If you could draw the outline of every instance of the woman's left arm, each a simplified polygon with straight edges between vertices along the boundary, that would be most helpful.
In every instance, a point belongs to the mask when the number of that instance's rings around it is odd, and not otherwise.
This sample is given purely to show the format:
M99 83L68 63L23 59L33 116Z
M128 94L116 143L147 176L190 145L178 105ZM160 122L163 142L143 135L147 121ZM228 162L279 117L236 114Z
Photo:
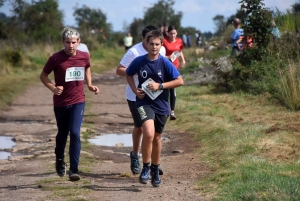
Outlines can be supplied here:
M182 49L180 52L181 64L179 65L179 69L183 68L185 66L186 62L184 56Z

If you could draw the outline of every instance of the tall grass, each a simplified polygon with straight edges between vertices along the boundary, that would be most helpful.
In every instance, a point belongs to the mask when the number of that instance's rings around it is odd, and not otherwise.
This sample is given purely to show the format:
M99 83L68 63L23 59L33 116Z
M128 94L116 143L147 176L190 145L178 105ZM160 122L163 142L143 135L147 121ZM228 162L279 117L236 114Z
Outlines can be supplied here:
M286 10L285 14L277 9L275 13L274 14L275 19L276 23L279 28L283 33L288 32L294 32L298 29L300 29L300 15L291 11L292 10Z
M295 111L300 109L300 70L298 66L294 63L290 63L287 69L279 71L279 78L280 82L278 83L276 87L278 91L278 98L289 108Z

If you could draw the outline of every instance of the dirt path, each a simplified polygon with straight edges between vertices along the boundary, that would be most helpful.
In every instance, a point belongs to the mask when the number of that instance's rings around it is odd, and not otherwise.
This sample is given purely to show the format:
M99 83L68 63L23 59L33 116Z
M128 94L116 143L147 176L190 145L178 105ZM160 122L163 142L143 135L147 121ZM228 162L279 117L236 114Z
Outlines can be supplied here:
M116 147L96 146L88 153L83 151L81 155L82 160L86 157L96 159L88 172L81 171L82 180L78 182L70 182L66 178L62 179L57 176L54 168L55 156L53 152L56 129L52 105L51 93L41 84L29 88L25 93L16 99L10 107L0 112L0 136L12 136L15 140L16 146L9 150L12 154L8 160L0 160L0 200L72 200L68 197L54 195L48 183L38 185L37 181L53 179L55 185L66 189L79 188L89 189L89 193L80 194L75 196L76 200L99 200L124 201L129 200L133 201L148 200L209 200L200 196L197 190L196 182L207 172L193 152L196 145L187 133L176 133L166 130L164 135L161 165L164 171L162 178L162 184L160 188L153 188L151 184L145 185L139 183L138 177L131 174L128 154L131 149L130 147ZM125 78L116 76L113 70L100 75L94 75L94 84L99 86L101 94L96 96L88 95L84 121L93 125L91 129L98 135L105 133L109 134L130 133L132 128L132 122L124 95L125 83ZM180 153L174 153L175 149Z

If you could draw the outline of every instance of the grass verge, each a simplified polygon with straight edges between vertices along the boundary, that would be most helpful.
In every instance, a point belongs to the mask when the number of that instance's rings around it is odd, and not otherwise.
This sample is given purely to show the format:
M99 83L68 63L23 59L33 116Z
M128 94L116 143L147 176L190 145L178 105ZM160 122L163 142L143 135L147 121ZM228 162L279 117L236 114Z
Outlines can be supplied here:
M201 143L201 149L196 151L199 153L199 160L211 168L211 173L203 180L198 182L200 191L216 200L300 200L299 163L299 153L300 147L298 129L300 129L298 122L299 114L291 112L267 95L255 96L237 93L233 94L215 94L211 93L209 87L191 86L185 86L177 89L178 99L176 113L178 117L176 121L168 123L167 127L190 132L195 139Z

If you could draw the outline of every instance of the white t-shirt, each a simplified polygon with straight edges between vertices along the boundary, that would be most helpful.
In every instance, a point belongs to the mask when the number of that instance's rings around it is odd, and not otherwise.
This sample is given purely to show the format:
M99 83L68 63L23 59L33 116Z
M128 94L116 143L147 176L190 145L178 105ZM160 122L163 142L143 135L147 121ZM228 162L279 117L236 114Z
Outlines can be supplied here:
M124 37L123 42L124 40L124 44L127 48L128 47L132 46L133 41L133 37L129 36L125 36L127 37Z
M144 55L148 53L144 48L142 44L142 42L139 43L135 45L127 51L120 62L120 64L126 68L127 68L136 57ZM132 101L136 101L136 96L133 92L129 84L127 84L126 87L126 99ZM162 46L159 53L163 56L165 57L166 51L164 46ZM135 75L133 76L136 87L138 86L138 75Z
M81 51L89 53L88 47L84 44L82 43L80 43L77 47L76 49Z

